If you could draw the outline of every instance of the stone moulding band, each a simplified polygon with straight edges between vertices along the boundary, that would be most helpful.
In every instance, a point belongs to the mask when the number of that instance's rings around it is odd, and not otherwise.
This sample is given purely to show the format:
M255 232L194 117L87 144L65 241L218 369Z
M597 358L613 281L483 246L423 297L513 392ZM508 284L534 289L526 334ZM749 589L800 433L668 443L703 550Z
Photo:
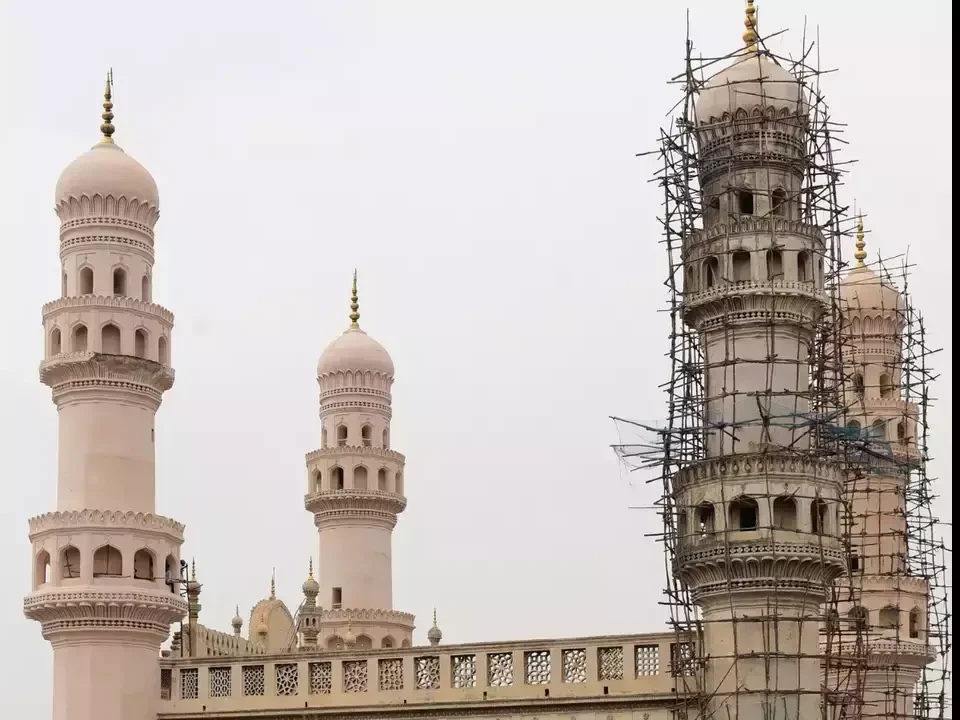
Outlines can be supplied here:
M340 446L335 445L325 448L313 450L305 455L306 462L309 463L315 460L346 455L357 455L389 459L400 464L401 470L405 462L405 456L398 452L380 447L354 446L356 445Z
M756 453L705 459L689 465L681 470L673 477L677 488L696 484L702 481L712 482L725 479L748 481L755 478L764 478L772 474L782 477L787 475L795 476L798 483L820 482L835 485L839 492L842 480L840 467L837 463L827 460L812 459L787 453Z
M92 249L98 246L109 246L124 245L143 254L148 258L151 264L156 260L152 243L148 243L138 239L108 235L81 235L61 239L60 246L60 258L63 262L69 253L79 247L84 247Z
M69 391L99 388L144 393L156 400L158 404L163 392L171 388L176 375L171 367L147 359L130 356L88 352L75 352L56 355L40 364L40 378L42 382L52 388L55 397Z
M91 588L66 591L57 590L36 592L24 599L24 615L41 623L44 635L57 631L75 631L95 629L125 629L159 633L161 642L169 633L169 626L183 618L187 612L187 602L177 595L162 593L149 593L142 591L99 591Z
M105 511L84 509L79 511L59 511L47 513L31 518L28 522L32 542L46 535L67 531L88 530L100 532L105 530L124 529L156 532L179 544L184 540L184 525L170 518L154 514L117 511Z
M116 296L82 295L81 296L65 297L47 303L41 308L44 321L51 315L63 310L76 308L119 309L130 310L142 315L158 319L169 326L174 324L174 314L159 304L128 297Z

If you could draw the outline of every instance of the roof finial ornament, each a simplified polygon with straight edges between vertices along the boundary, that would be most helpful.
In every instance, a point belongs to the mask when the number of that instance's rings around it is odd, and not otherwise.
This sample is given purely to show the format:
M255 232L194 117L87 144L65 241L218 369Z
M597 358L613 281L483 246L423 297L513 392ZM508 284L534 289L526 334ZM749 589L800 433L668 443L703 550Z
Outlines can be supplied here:
M271 600L276 598L275 591L275 567L272 571L270 589L270 598Z
M754 5L754 0L747 0L746 4L744 25L746 29L742 36L747 52L757 52L757 36L756 29L757 25L755 16L756 12Z
M112 136L115 129L112 123L114 116L112 112L112 93L113 77L111 68L107 73L105 86L102 118L103 122L100 127L103 136L101 140L102 143L114 143Z
M349 316L351 321L351 328L359 329L358 321L360 316L358 311L359 309L357 283L357 272L355 268L353 276L352 292L351 297L351 312Z
M309 560L309 566L308 577L313 580L313 564L312 555Z
M856 267L865 267L864 261L867 256L865 249L864 230L863 225L862 214L858 216L857 227L857 238L856 247L857 249L854 255L857 261Z
M190 579L195 582L196 581L196 577L195 558L191 558L191 577Z

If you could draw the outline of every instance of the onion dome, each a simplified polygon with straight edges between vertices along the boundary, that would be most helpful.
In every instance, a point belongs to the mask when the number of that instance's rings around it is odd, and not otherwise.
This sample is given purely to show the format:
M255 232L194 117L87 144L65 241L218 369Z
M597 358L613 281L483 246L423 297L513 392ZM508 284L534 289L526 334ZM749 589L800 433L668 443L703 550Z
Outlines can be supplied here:
M442 632L437 625L436 609L434 609L433 616L433 625L428 631L427 636L429 643L434 646L438 645L443 637Z
M774 59L758 51L754 1L747 0L744 39L746 53L737 55L735 63L709 79L701 90L695 107L698 123L703 124L734 116L741 108L749 113L757 106L774 109L778 113L786 109L790 115L805 113L806 102L797 78L788 70L779 65Z
M304 595L309 598L314 598L318 595L320 588L318 582L314 579L312 558L310 559L308 577L304 582L302 586L302 590Z
M70 199L92 198L99 196L104 199L111 196L117 201L124 197L128 203L135 201L139 204L159 209L159 193L156 183L150 173L138 162L122 150L113 140L114 127L112 123L112 75L108 74L106 86L101 140L88 151L74 160L63 170L57 183L55 201L57 206Z
M344 642L345 646L350 647L354 646L356 642L356 637L352 631L352 622L348 622L348 624L346 632L343 637Z
M231 623L235 635L240 635L243 623L243 619L239 614L239 608L240 607L236 606L235 616L232 618Z
M371 372L393 377L395 369L392 360L383 346L360 329L358 322L360 316L358 302L356 273L354 273L351 302L350 325L346 331L326 348L320 358L317 368L318 377L331 373L351 371Z
M857 226L857 249L854 256L857 261L855 266L840 283L839 292L842 309L846 312L866 311L872 314L879 312L899 313L903 306L902 298L898 290L883 279L872 269L864 264L866 257L863 223L860 216Z

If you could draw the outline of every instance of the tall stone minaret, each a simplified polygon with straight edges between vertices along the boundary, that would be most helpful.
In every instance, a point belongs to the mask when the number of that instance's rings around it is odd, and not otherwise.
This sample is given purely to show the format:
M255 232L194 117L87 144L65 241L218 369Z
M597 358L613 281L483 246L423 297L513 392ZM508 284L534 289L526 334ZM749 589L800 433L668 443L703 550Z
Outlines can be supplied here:
M414 616L392 610L392 531L407 502L404 493L404 456L390 448L391 392L395 368L387 351L360 328L356 277L354 273L349 328L324 350L318 364L317 375L320 392L321 448L306 455L307 475L306 509L313 514L319 537L318 605L324 608L320 625L319 643L327 647L340 647L354 639L359 648L409 646L412 642Z
M100 142L65 168L56 187L56 211L60 220L61 297L43 307L44 345L41 380L50 387L59 415L58 509L29 521L33 556L33 589L24 602L25 615L38 621L54 652L53 716L55 720L156 720L159 696L158 649L187 608L179 593L180 559L183 525L155 513L154 418L163 394L174 382L170 360L173 314L151 301L155 225L159 212L158 189L151 175L113 141L111 81L108 75Z
M847 493L852 506L850 575L837 581L844 586L837 617L832 618L838 628L846 628L831 648L841 656L854 652L866 658L859 714L864 719L904 720L914 717L913 702L922 667L934 659L927 637L927 600L930 590L927 578L910 575L907 554L907 489L910 473L918 467L920 456L916 435L918 407L906 398L902 344L905 309L901 293L864 263L866 253L862 219L857 224L856 264L840 285L845 334L845 402L848 434L856 452L858 469L847 474Z
M674 486L680 546L674 570L702 611L704 646L694 653L701 661L679 669L700 677L707 716L743 720L820 718L819 626L826 589L845 566L838 535L841 482L837 467L811 453L809 358L818 323L827 306L823 288L824 239L816 225L806 223L799 204L805 169L807 107L797 79L758 47L753 1L747 3L743 53L709 81L697 100L695 120L704 208L703 227L683 239L684 321L697 332L703 354L703 459L680 470Z

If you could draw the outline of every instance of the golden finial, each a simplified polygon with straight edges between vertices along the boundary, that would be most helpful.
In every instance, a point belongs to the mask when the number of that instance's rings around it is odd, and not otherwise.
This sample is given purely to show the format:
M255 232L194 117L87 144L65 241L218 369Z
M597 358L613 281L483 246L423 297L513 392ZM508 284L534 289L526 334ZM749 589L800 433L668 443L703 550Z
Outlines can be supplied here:
M312 580L313 578L313 566L312 555L309 560L309 565L308 578Z
M194 560L192 557L191 564L191 580L195 582L196 580L195 558Z
M115 129L111 122L114 117L112 111L113 103L111 102L113 81L112 76L112 67L107 73L105 86L102 118L103 122L100 127L103 136L100 142L107 143L114 143L112 136Z
M358 320L360 316L358 310L359 310L357 284L357 271L355 270L353 275L353 279L351 301L351 312L349 316L351 321L350 328L359 328Z
M272 571L271 579L270 592L270 599L275 599L276 595L275 594L275 567Z
M864 231L863 226L862 215L859 215L857 225L857 238L856 247L857 249L854 255L857 261L856 267L864 267L865 265L864 261L867 256L865 249Z
M747 52L753 52L757 50L756 44L757 40L757 36L756 29L757 25L755 16L756 12L754 5L754 0L747 0L746 4L744 25L746 29L742 36Z

